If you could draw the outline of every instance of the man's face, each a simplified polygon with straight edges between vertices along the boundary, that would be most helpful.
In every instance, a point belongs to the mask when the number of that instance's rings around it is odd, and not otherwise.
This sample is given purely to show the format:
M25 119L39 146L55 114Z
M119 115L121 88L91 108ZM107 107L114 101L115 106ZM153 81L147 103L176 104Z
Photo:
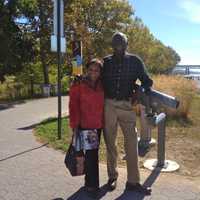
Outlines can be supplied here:
M127 43L126 43L125 39L120 36L118 36L118 35L114 37L112 41L112 47L115 54L120 55L124 54L124 51L125 53L127 47Z

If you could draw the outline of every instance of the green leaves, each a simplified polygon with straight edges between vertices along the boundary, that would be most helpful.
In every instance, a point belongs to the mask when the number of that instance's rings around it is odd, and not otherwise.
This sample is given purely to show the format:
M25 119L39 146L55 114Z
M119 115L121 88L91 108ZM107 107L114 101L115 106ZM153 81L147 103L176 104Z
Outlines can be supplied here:
M139 18L135 17L133 7L129 4L127 0L66 0L65 3L65 23L64 28L67 39L67 54L64 55L64 63L68 63L68 68L71 61L71 35L70 30L74 30L78 39L82 40L83 46L83 56L84 62L93 57L97 57L101 58L112 52L111 45L111 40L112 34L116 31L121 31L127 34L129 42L129 52L139 55L144 61L147 67L151 72L160 73L164 71L168 68L175 65L180 59L179 55L174 51L172 47L168 47L154 37L149 30ZM45 83L49 83L49 70L56 62L56 55L50 52L50 36L52 31L53 5L52 0L2 0L0 3L0 39L1 43L0 50L0 79L3 80L3 76L7 74L15 74L21 71L29 71L26 66L32 66L27 63L41 63Z

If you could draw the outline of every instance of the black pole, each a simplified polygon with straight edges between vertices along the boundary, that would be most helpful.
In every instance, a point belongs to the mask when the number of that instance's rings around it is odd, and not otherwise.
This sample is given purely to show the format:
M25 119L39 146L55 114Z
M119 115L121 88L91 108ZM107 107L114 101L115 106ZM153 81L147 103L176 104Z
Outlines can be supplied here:
M61 102L62 104L61 99L61 51L60 53L61 47L61 39L60 26L61 28L60 19L60 9L61 5L60 0L57 0L57 52L58 68L58 75L57 79L58 89L58 139L61 139Z

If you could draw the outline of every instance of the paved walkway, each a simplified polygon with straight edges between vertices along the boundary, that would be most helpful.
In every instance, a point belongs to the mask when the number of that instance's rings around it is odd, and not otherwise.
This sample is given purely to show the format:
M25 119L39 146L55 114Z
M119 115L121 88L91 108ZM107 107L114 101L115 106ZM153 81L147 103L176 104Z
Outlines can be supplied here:
M49 98L47 99L43 99L30 101L18 104L5 106L6 105L0 105L0 200L74 200L76 199L89 200L81 188L83 184L83 177L71 177L68 173L63 163L64 158L64 154L42 145L36 141L32 133L34 125L51 116L56 116L57 112L57 98ZM107 180L106 169L106 165L101 165L100 169L101 183L102 188L99 200L100 199L109 200L143 200L200 200L200 180L195 179L191 179L188 177L179 176L172 174L159 174L159 172L150 172L146 170L141 170L142 181L147 185L152 185L152 195L147 197L131 192L124 192L124 186L126 179L126 169L120 168L119 184L116 190L112 192L106 192L104 185ZM63 111L67 113L67 106L68 100L66 96L63 100Z

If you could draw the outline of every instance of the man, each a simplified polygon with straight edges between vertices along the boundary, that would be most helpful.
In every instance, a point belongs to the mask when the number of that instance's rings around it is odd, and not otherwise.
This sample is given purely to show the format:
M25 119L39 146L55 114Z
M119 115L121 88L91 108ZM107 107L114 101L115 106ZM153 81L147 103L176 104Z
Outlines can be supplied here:
M108 175L109 179L107 185L109 190L111 191L115 189L117 184L118 173L117 168L117 150L116 143L117 129L118 123L122 130L124 137L124 146L126 155L127 169L127 175L126 190L140 192L148 196L151 192L151 189L140 184L140 179L138 163L138 150L137 135L135 131L136 119L132 104L132 96L134 88L134 84L138 78L141 82L141 85L145 91L149 91L153 83L145 71L145 67L142 61L138 56L130 54L126 52L128 42L126 37L122 32L118 32L113 35L112 40L113 55L104 58L103 75L103 81L105 96L105 106L104 110L105 114L105 124L104 137L107 149L107 165Z

